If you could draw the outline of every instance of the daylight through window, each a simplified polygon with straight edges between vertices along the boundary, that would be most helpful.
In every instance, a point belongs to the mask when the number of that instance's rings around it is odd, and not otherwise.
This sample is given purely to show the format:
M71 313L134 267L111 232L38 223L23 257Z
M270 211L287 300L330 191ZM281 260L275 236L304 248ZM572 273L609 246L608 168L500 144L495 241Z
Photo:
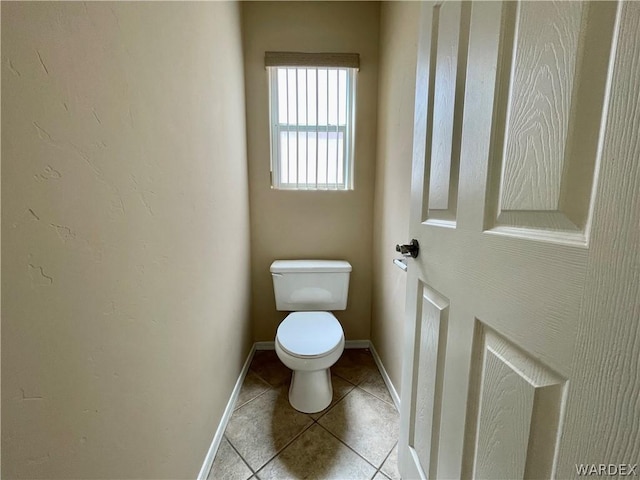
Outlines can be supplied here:
M270 101L271 129L271 157L272 187L279 189L336 190L353 190L353 150L356 68L302 66L284 67L268 67L271 95Z

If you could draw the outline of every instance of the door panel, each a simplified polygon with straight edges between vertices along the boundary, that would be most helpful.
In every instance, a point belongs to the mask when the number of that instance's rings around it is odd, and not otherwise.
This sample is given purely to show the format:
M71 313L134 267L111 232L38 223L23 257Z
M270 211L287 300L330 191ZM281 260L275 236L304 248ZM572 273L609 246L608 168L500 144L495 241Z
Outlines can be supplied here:
M482 479L550 478L559 434L561 430L561 413L564 405L566 380L533 357L493 331L480 321L476 319L473 349L474 353L471 380L472 387L468 405L463 470L463 477Z
M414 417L410 422L413 427L409 443L413 449L423 471L435 473L437 456L440 417L444 359L446 348L449 306L449 301L437 292L425 285L419 284L422 291L418 314L421 320L417 326L415 340L416 344L415 351L417 356L414 363L414 389L412 397L415 404Z
M504 5L498 36L496 93L491 120L491 145L488 152L491 176L488 190L486 229L495 232L585 245L594 176L599 156L597 149L603 123L603 110L616 8L613 2L587 4L578 2L515 2ZM479 25L475 35L490 35L487 26Z
M635 227L635 235L624 236L626 254L609 249L612 258L636 263L635 270L617 269L635 287L636 297L621 291L615 296L626 302L625 314L615 309L621 332L628 332L636 340L614 344L628 357L640 342L638 318L638 192L640 188L637 161L638 128L631 133L611 119L609 109L613 99L622 94L632 103L617 113L636 126L640 112L632 107L640 95L638 81L615 82L616 69L640 75L638 32L628 27L626 51L617 50L622 23L640 24L640 7L628 3L524 2L423 3L417 67L412 178L410 237L420 241L420 257L409 262L401 410L400 467L403 478L551 478L569 471L567 465L590 461L560 454L573 449L566 442L583 442L575 410L582 407L582 415L595 415L583 397L576 398L571 389L583 389L588 376L612 375L598 369L593 361L587 376L584 370L585 350L604 358L607 354L591 336L605 327L592 327L594 333L585 333L588 299L612 291L608 285L594 285L589 276L605 245L614 245L616 232L602 233L608 217L595 215L600 205L633 212L616 218L623 232ZM631 439L632 447L623 446L623 437L613 431L631 463L640 455L640 438ZM640 390L637 366L628 365L627 379L636 393ZM627 151L607 158L607 141L627 145ZM608 162L622 162L621 171L636 172L623 178ZM626 132L636 143L620 140ZM621 181L631 184L620 194ZM618 413L629 416L630 405ZM591 238L591 231L602 232L598 238ZM615 323L609 316L599 321ZM608 459L592 458L594 464ZM611 453L622 462L617 450Z
M456 212L460 151L460 136L462 124L462 107L464 95L470 12L470 5L457 2L450 2L432 7L432 60L430 72L434 86L433 92L437 92L433 99L434 106L430 122L433 126L429 132L430 168L429 173L428 218L436 221L455 222Z
M551 7L537 3L515 3L505 10L505 22L509 25L515 24L514 39L502 37L505 44L501 61L509 64L508 57L512 57L511 68L503 68L509 88L507 105L502 177L499 200L502 211L557 211L559 206L560 188L566 142L569 126L571 100L574 94L575 72L578 55L578 41L584 4L573 2L558 3Z

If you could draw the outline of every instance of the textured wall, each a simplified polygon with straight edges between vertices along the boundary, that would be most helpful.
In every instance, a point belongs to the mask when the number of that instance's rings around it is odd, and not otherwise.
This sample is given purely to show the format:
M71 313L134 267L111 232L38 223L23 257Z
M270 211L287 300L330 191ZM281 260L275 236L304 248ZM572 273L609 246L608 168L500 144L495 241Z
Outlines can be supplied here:
M269 266L274 259L316 258L348 260L353 266L347 311L337 313L348 339L368 339L370 334L371 302L373 200L375 153L379 7L378 2L244 2L242 6L247 108L247 133L251 196L252 308L255 341L274 340L277 326L287 312L276 312ZM264 52L268 51L355 52L361 55L361 69L358 75L355 150L355 190L347 192L278 191L270 188L269 126L267 73L264 67Z
M411 173L416 61L420 2L386 2L382 4L381 15L378 116L373 258L374 272L372 314L372 340L396 389L400 390L405 302L406 273L395 266L391 261L398 256L395 251L395 244L409 241L409 200Z
M249 233L244 94L239 5L230 3L41 3L2 4L2 473L7 478L195 478L249 348L249 257Z

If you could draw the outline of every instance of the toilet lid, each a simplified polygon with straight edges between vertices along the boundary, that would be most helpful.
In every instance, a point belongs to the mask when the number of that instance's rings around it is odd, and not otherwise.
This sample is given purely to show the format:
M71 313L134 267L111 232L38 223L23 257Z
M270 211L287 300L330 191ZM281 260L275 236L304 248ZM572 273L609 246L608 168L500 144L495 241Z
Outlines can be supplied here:
M277 339L281 347L289 353L298 356L316 356L328 353L337 347L343 337L343 330L337 319L330 312L293 312L282 321L277 330Z

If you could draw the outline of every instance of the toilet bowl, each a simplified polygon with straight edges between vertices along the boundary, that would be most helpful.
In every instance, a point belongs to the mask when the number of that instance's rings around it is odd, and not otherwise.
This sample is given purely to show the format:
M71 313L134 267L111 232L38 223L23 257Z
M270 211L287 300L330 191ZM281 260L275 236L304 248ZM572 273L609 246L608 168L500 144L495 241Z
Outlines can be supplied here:
M289 393L290 404L297 410L306 413L315 413L323 410L329 406L333 397L330 368L340 357L344 349L345 342L342 327L334 315L328 312L312 312L295 312L288 315L278 328L275 343L275 348L277 355L284 365L293 370Z
M345 340L342 327L331 311L346 309L351 265L344 260L275 260L270 269L273 280L276 305L276 310L292 312L279 325L275 340L275 350L282 363L293 371L289 394L290 403L296 410L306 413L313 413L321 411L330 405L332 398L332 389L330 368L340 357L344 349Z

